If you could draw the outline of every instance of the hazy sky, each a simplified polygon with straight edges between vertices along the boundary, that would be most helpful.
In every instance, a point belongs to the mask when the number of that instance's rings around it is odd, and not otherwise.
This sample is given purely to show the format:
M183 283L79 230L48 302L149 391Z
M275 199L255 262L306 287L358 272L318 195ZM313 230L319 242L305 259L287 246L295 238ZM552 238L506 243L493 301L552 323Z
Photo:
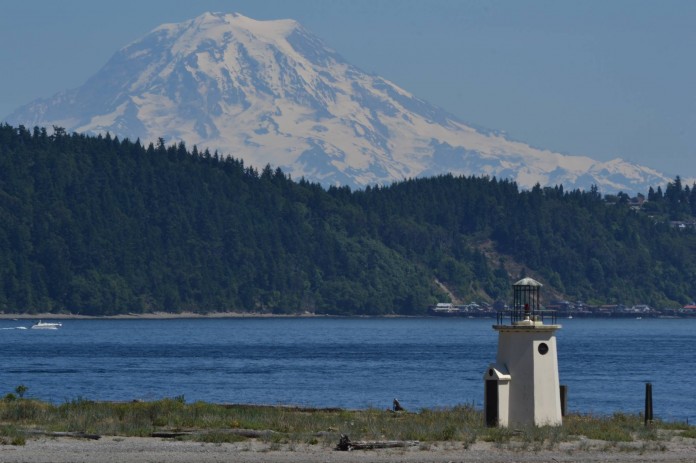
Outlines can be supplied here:
M543 148L603 160L621 158L687 178L696 178L696 1L657 0L509 1L428 0L120 0L116 3L91 0L30 0L3 2L0 14L0 120L20 106L34 99L79 86L100 69L117 50L163 23L188 20L206 11L237 12L258 20L289 18L297 20L352 64L388 79L417 96L443 108L470 124L505 131L509 137Z

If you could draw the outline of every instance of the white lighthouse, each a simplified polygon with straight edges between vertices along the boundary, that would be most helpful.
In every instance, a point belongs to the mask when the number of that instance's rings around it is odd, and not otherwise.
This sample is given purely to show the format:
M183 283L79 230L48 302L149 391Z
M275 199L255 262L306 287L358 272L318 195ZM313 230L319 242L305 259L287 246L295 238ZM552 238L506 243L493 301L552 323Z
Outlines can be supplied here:
M555 332L562 326L555 324L555 313L543 311L540 306L540 283L530 278L524 278L513 285L513 307L508 313L499 312L497 323L493 327L499 334L496 362L489 365L484 374L484 406L487 426L535 425L540 426L547 425L556 426L562 424L561 404ZM551 324L544 324L545 316ZM506 324L508 314L510 323Z

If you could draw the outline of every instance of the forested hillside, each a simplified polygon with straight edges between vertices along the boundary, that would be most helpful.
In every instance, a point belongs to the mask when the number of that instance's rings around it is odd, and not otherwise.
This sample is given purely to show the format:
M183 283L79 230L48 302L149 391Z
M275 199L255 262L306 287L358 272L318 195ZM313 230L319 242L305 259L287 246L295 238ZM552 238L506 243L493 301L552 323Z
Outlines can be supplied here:
M43 130L0 126L0 311L37 313L46 311L91 314L140 313L154 311L310 312L336 314L423 314L429 304L446 299L445 287L461 300L508 300L513 280L527 273L542 281L553 296L609 303L647 303L658 307L677 306L693 300L696 277L696 232L671 227L668 220L692 217L695 192L677 182L651 192L643 212L631 209L624 194L607 201L597 192L563 191L562 186L521 192L513 181L446 176L400 182L389 187L352 191L348 188L329 188L290 178L269 167L259 172L234 159L179 146L141 146L138 142L65 133L60 129L50 136Z

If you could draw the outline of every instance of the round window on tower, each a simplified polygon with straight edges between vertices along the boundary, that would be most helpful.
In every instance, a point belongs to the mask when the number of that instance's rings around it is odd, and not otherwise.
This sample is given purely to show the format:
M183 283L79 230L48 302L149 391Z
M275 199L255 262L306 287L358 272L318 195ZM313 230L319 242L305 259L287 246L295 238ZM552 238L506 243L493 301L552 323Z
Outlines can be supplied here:
M538 346L538 352L542 355L544 355L548 353L549 349L548 345L545 343L540 343Z

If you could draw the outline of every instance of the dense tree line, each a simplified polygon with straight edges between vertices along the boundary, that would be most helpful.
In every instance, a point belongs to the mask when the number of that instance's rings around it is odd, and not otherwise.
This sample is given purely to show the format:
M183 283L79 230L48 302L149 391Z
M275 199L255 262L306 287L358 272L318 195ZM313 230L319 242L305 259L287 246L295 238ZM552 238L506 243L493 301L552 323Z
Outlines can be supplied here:
M163 141L148 146L112 137L68 134L58 127L51 136L46 129L0 126L0 312L66 311L87 314L163 311L255 311L355 314L422 314L430 303L445 299L444 287L463 300L508 299L512 280L530 272L560 297L600 301L674 306L692 300L696 268L696 233L670 228L668 218L693 215L693 190L669 183L665 193L649 192L651 212L636 212L623 201L608 202L595 190L566 192L560 187L520 191L514 182L486 178L442 176L353 191L346 187L325 188L303 180L295 181L269 165L260 172L238 160L179 144L166 147Z

